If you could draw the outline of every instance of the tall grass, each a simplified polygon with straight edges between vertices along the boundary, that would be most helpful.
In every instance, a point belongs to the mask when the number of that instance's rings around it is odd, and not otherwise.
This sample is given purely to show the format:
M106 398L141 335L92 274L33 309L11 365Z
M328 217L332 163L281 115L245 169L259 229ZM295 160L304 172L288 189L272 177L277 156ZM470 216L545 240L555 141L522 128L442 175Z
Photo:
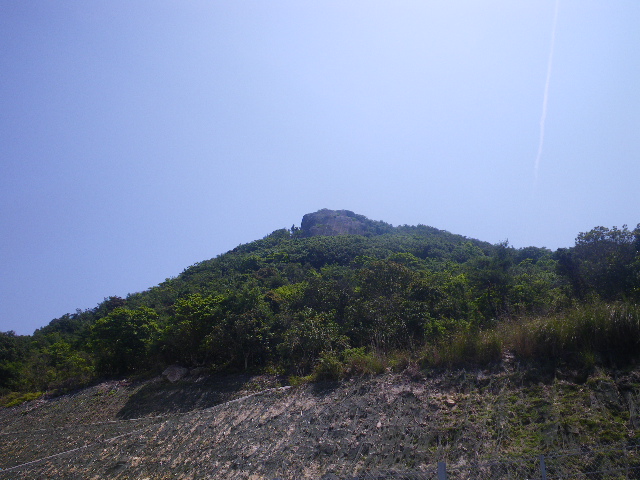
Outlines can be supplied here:
M518 357L532 359L550 358L581 362L590 361L618 364L628 362L638 356L640 343L640 309L637 305L625 303L605 304L601 302L587 305L582 305L564 313L552 316L525 320L519 324L515 323L505 330L507 348L515 353Z
M434 366L453 367L471 364L478 365L489 364L500 360L504 346L503 340L496 329L483 330L475 329L466 329L459 331L435 344L426 346L422 362L423 366Z
M561 361L583 366L592 366L596 364L621 365L640 358L640 306L622 302L613 304L595 303L578 306L559 314L540 317L505 320L489 330L464 329L435 344L426 346L423 356L424 364L435 366L456 366L468 364L484 365L497 362L508 351L518 359L537 361Z

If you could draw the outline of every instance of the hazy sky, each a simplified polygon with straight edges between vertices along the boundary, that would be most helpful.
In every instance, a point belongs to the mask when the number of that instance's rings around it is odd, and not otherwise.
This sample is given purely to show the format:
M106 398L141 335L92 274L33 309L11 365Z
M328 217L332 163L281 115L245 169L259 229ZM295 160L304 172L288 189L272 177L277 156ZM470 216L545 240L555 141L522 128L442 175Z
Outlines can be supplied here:
M421 223L494 243L507 240L514 246L569 247L579 232L598 227L640 223L640 4L639 0L337 1L162 1L0 1L0 330L28 334L67 312L94 307L105 297L142 291L196 263L300 221L303 214L323 208L346 209L396 225Z

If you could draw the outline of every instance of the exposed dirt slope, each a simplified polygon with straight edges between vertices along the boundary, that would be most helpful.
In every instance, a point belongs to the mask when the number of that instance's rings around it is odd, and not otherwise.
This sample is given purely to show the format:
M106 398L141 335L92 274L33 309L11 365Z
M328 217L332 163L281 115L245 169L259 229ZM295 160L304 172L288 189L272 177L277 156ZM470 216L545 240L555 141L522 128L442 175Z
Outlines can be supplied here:
M160 380L136 384L109 383L52 400L34 402L0 411L0 478L133 479L252 478L319 478L332 472L341 478L363 472L396 470L432 472L437 461L446 459L450 465L461 465L481 458L540 453L599 443L617 443L635 440L638 430L637 408L640 403L640 376L637 371L623 374L597 373L581 383L551 376L544 379L528 370L504 368L498 372L463 372L433 374L419 380L398 373L332 384L279 387L273 377L229 377L180 382L172 385Z

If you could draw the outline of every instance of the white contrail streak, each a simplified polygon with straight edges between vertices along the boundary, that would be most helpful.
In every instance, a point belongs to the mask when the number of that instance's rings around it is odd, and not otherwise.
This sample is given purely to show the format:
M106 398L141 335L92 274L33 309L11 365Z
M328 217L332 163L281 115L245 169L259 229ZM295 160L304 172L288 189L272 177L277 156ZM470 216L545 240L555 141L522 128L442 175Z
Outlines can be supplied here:
M559 0L556 0L552 31L549 57L548 62L547 73L543 99L541 119L540 120L540 129L539 142L537 154L534 167L535 179L535 183L537 183L539 167L541 157L543 148L545 129L545 122L546 118L549 88L553 62L553 57L557 22L558 14Z

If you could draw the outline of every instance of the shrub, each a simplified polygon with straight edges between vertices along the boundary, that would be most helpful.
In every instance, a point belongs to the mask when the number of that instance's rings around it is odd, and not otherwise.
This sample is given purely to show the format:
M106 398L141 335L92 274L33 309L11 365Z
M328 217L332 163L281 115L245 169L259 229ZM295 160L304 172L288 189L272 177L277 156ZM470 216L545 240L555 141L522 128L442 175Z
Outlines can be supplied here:
M339 355L333 352L322 352L317 362L312 375L313 379L318 381L327 380L339 380L346 377L379 374L385 372L385 364L383 360L373 353L367 353L365 347L344 349Z
M373 375L383 373L385 370L385 365L381 358L371 352L367 353L364 347L354 348L346 349L342 352L347 376L362 375Z
M391 354L388 358L388 362L389 366L394 373L399 373L404 371L412 365L411 357L410 354L404 351L399 351Z
M341 360L332 352L322 352L312 374L313 378L318 381L331 380L341 380L345 375L345 366Z

